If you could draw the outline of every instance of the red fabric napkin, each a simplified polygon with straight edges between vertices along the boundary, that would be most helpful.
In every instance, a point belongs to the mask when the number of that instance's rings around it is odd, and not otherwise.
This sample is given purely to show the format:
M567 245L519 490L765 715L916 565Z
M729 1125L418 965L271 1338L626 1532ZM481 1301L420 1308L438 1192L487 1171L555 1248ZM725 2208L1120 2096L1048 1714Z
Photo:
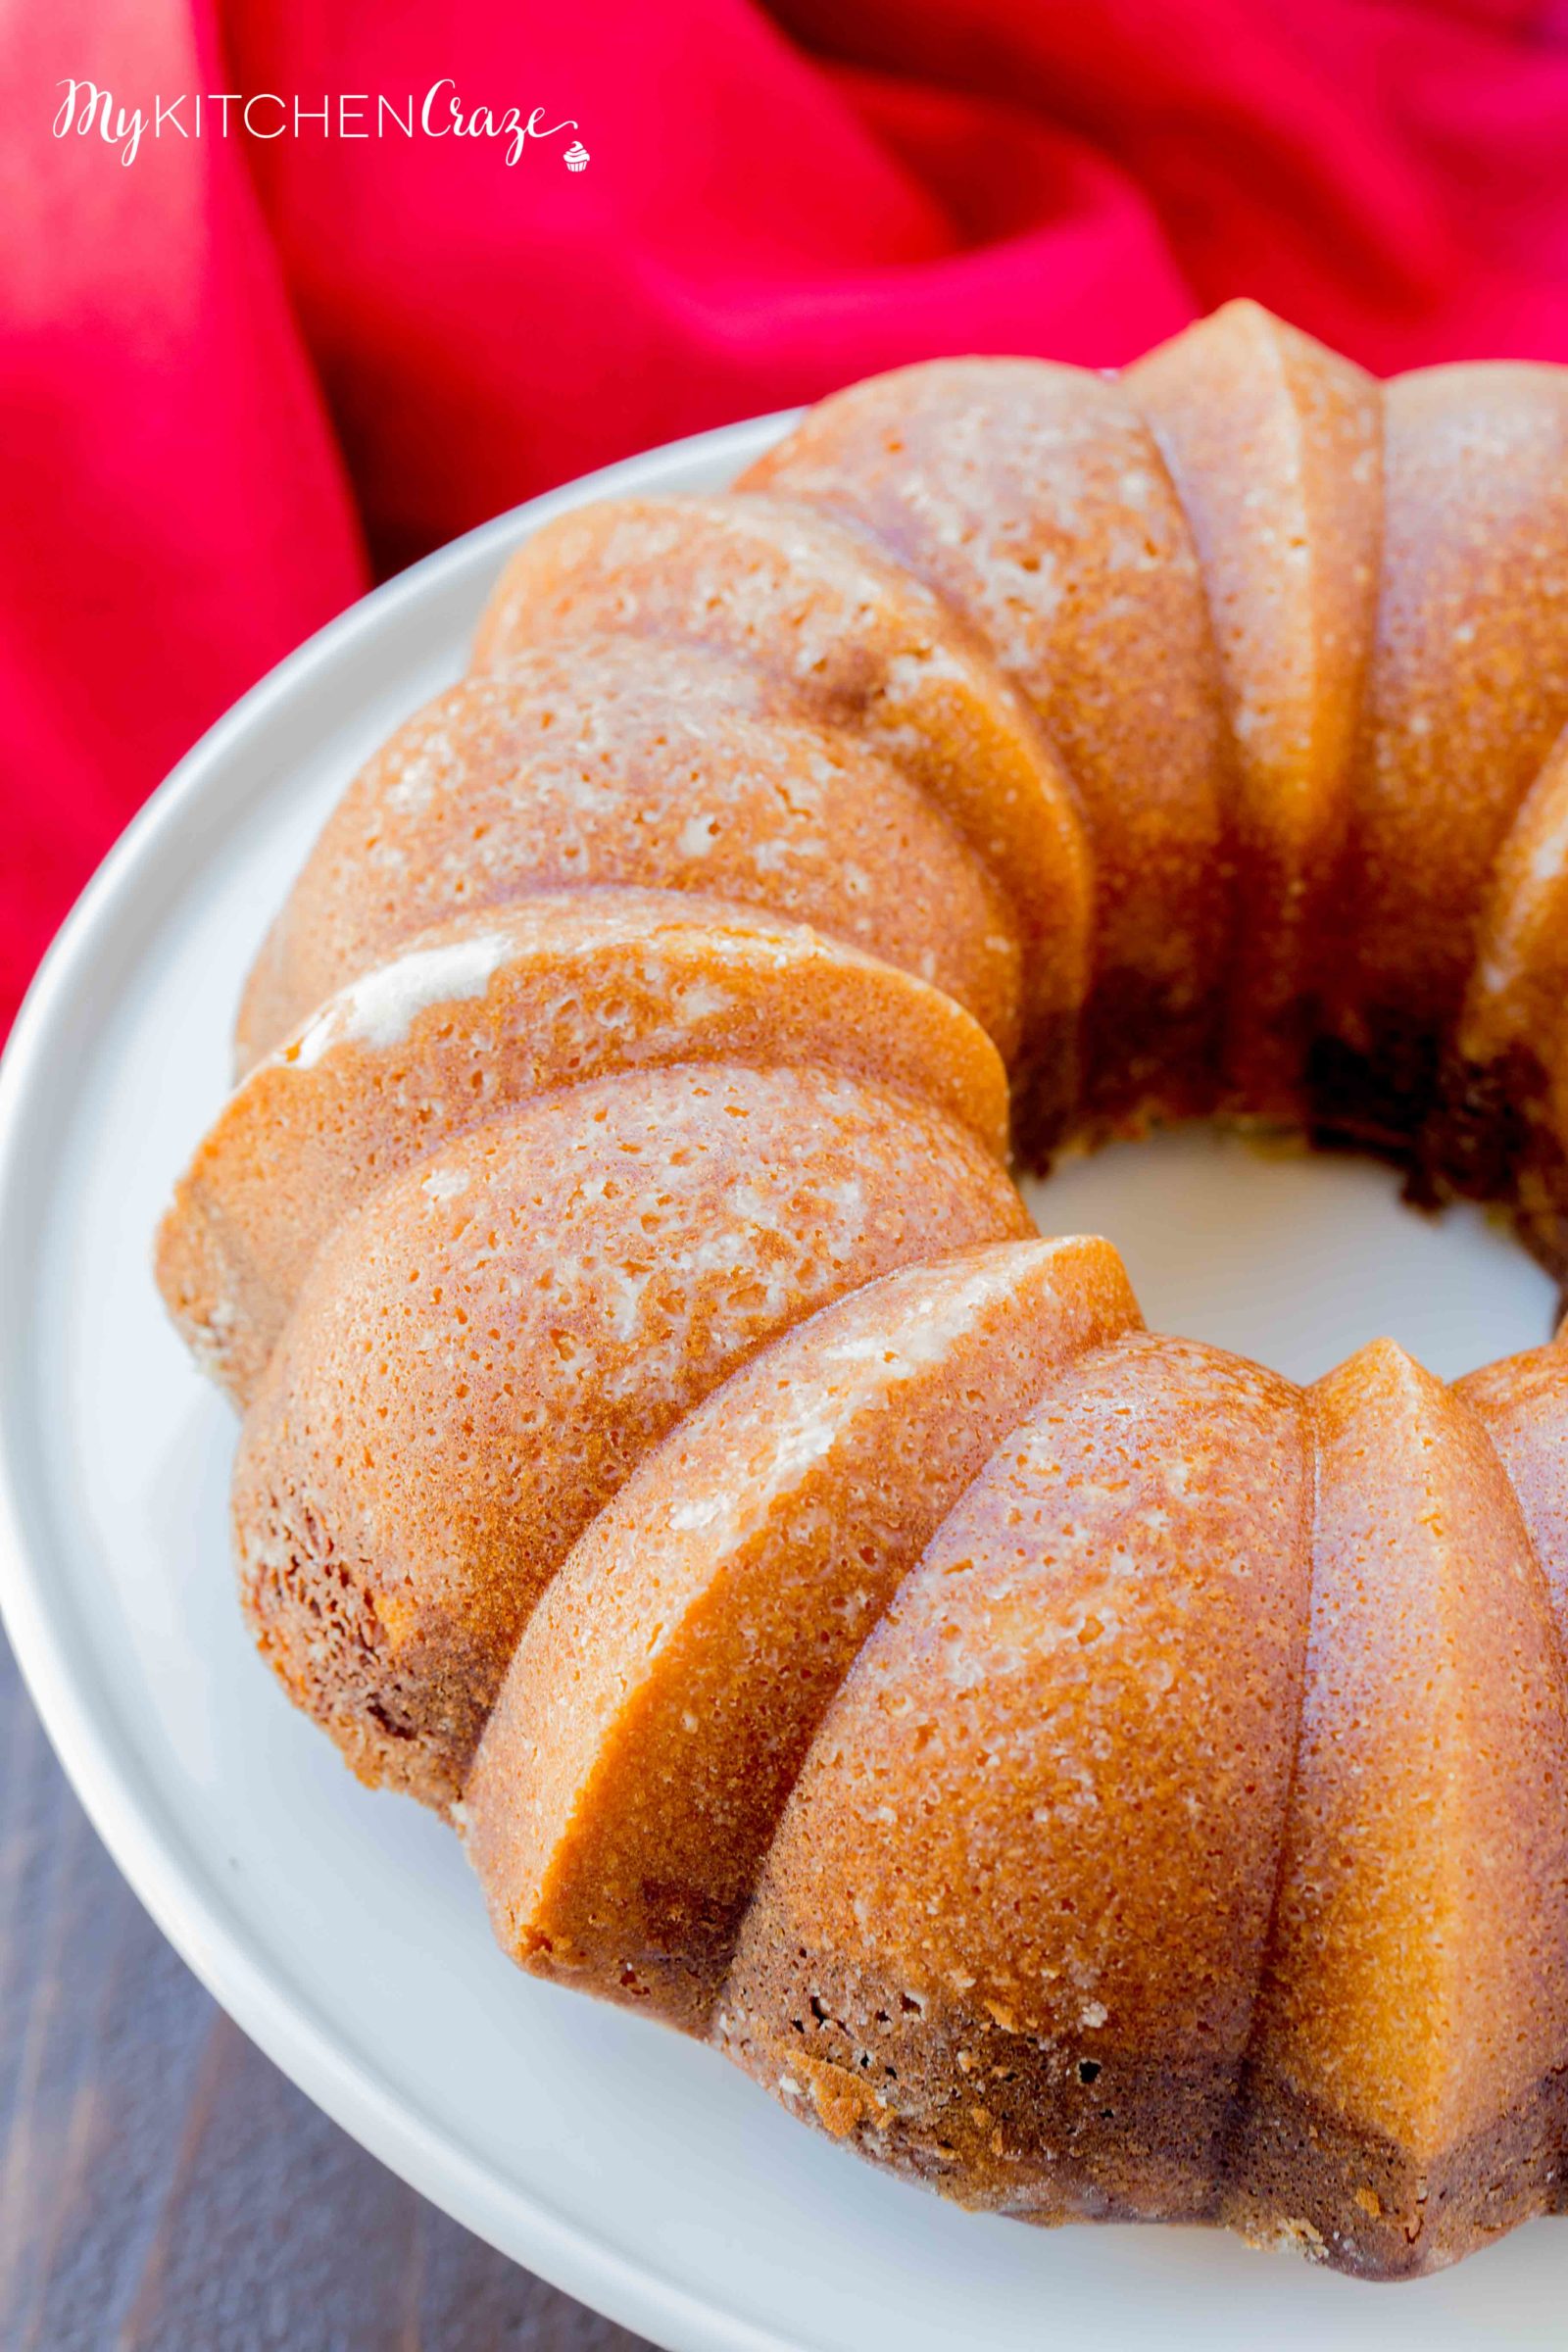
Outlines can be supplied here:
M474 0L461 10L363 0L236 0L220 24L209 0L36 0L0 16L0 1022L87 872L147 791L235 695L382 571L554 482L669 436L815 395L867 371L945 350L1012 350L1113 365L1233 293L1249 292L1380 370L1468 354L1568 358L1568 0L782 0L771 14L743 0L574 0L570 8ZM148 118L132 161L98 129L53 135L71 76ZM538 115L522 149L450 126L452 103ZM399 124L435 88L429 131ZM151 130L155 93L184 123Z

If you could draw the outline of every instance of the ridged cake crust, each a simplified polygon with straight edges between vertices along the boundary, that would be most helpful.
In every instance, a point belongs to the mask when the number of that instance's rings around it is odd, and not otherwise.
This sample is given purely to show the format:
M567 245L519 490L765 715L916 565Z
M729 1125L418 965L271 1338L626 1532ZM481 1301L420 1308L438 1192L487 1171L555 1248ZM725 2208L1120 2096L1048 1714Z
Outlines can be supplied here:
M1495 363L1436 368L1395 379L1385 390L1383 558L1375 639L1350 789L1350 818L1333 922L1325 944L1326 995L1320 1093L1326 1114L1378 1142L1403 1145L1434 1107L1442 1046L1460 1006L1493 869L1522 804L1568 716L1568 648L1562 618L1568 588L1568 371Z
M1302 1526L1307 1467L1299 1394L1286 1381L1193 1345L1133 1335L1089 1355L1050 1385L940 1532L843 1685L790 1800L721 2001L720 2035L741 2062L827 2128L976 2204L1036 2219L1197 2217L1231 2104L1264 1946L1306 1625Z
M1317 1461L1309 1656L1269 1962L1251 2037L1247 2102L1225 2198L1228 2217L1264 2235L1280 2193L1283 2146L1298 2216L1345 2267L1384 2277L1448 2262L1482 2236L1549 2207L1568 1987L1568 1731L1562 1656L1542 1573L1500 1460L1466 1404L1390 1344L1377 1343L1310 1392Z
M234 1489L241 1588L259 1637L297 1697L329 1725L353 1761L443 1803L455 1798L520 1630L571 1544L651 1446L765 1341L849 1290L903 1262L1028 1231L1028 1220L1003 1170L975 1141L940 1114L828 1071L719 1066L633 1072L550 1096L452 1141L372 1195L321 1247L247 1417Z
M897 371L830 398L751 469L741 486L772 490L862 527L963 614L1036 710L1084 803L1096 868L1096 955L1084 1054L1089 1104L1106 1116L1208 1108L1229 932L1232 763L1221 678L1190 528L1152 434L1125 392L1101 376L1037 361L962 360Z
M650 1458L576 1548L519 1645L467 1791L470 1844L507 1947L537 1966L694 2028L706 2022L779 1815L841 1677L924 1546L1060 1361L1138 1324L1137 1308L1116 1256L1103 1242L1028 1243L890 1275L811 1320L739 1376Z
M764 497L667 497L603 503L564 514L527 541L511 561L480 625L474 669L501 669L520 651L555 638L612 633L712 646L776 683L787 704L819 724L848 731L879 753L940 806L991 869L1021 933L1025 999L1036 1025L1071 1027L1085 992L1094 916L1094 869L1076 795L1030 708L953 609L868 542L804 507Z
M1226 1065L1234 1097L1251 1113L1300 1115L1299 1084L1321 978L1314 951L1348 825L1350 761L1373 636L1382 540L1382 389L1371 376L1245 301L1199 322L1128 371L1127 386L1157 438L1193 529L1225 684L1238 768L1234 834L1240 883Z
M1028 1158L1192 1111L1291 1124L1396 1154L1420 1193L1495 1201L1546 1263L1568 1268L1568 372L1513 366L1442 368L1384 386L1250 304L1232 305L1115 379L1030 360L942 360L858 385L816 408L728 495L620 500L562 515L514 557L481 626L470 675L403 726L348 789L262 951L238 1021L240 1084L194 1158L161 1233L159 1280L191 1348L246 1410L233 1485L240 1592L264 1655L359 1771L447 1812L466 1838L502 1945L527 1967L712 2040L803 2118L960 2202L1025 2218L1210 2221L1371 2278L1428 2272L1568 2201L1568 1350L1545 1346L1445 1386L1383 1341L1306 1390L1214 1348L1145 1332L1118 1259L1101 1241L1032 1238L1004 1152Z
M265 1368L318 1247L379 1185L456 1137L554 1090L616 1072L680 1063L836 1068L943 1109L1002 1159L1005 1155L1006 1072L983 1032L946 994L809 930L692 894L603 890L540 896L455 919L327 1000L299 1033L242 1080L183 1179L160 1234L159 1277L186 1342L242 1405Z
M455 688L400 729L350 788L326 826L257 966L239 1017L243 1066L281 1044L329 993L372 969L412 938L466 909L502 905L537 890L615 884L694 890L800 920L942 987L969 1009L1009 1056L1018 1042L1019 942L997 885L939 809L889 763L849 736L778 710L768 682L701 647L662 647L655 662L637 643L612 639L541 648Z

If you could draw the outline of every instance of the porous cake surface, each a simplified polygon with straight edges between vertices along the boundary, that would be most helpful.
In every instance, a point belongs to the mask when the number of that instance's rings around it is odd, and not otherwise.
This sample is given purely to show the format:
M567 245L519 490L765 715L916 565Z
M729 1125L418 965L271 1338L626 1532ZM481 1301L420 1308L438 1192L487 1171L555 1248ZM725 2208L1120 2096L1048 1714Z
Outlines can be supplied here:
M737 1364L814 1308L906 1259L1027 1232L1028 1220L1003 1170L968 1135L938 1114L828 1071L717 1067L640 1071L552 1096L457 1139L380 1189L323 1244L250 1407L235 1475L235 1525L242 1589L257 1634L296 1695L335 1730L356 1763L446 1801L456 1796L521 1627L572 1543L648 1449ZM383 1667L395 1678L396 1699L377 1691Z
M733 1936L815 1728L856 1653L929 1539L1059 1361L1137 1323L1137 1306L1107 1245L1070 1241L1012 1245L888 1276L804 1325L679 1427L585 1536L520 1642L468 1790L469 1839L507 1943L536 1964L695 2025L711 2010Z
M160 1235L159 1276L187 1342L240 1403L248 1401L321 1240L373 1190L447 1141L555 1090L614 1072L678 1063L794 1064L841 1069L945 1110L1002 1158L1006 1147L1007 1076L985 1033L946 994L805 927L690 893L608 890L548 894L455 918L326 1000L297 1034L243 1080L186 1174Z
M1074 789L1027 703L955 611L872 543L800 505L763 496L624 500L570 512L537 533L514 557L481 624L474 666L501 669L520 651L554 638L625 632L659 641L706 645L743 660L754 672L776 681L791 707L826 726L852 729L938 803L994 871L1022 932L1026 989L1037 1020L1074 1011L1084 993L1095 898L1091 856Z
M1053 1382L949 1519L845 1681L796 1787L721 2002L723 2039L741 2061L826 2126L974 2203L1040 2219L1199 2217L1208 2208L1263 1960L1306 1634L1306 1449L1300 1396L1289 1383L1192 1344L1130 1335L1087 1355Z
M332 991L371 970L416 935L458 911L505 904L531 889L631 884L695 891L795 917L940 986L967 1006L1009 1054L1017 1042L1019 943L995 882L941 810L857 737L776 710L767 683L702 648L664 647L653 663L634 641L545 646L453 689L397 732L338 804L259 962L241 1011L242 1063L279 1045Z

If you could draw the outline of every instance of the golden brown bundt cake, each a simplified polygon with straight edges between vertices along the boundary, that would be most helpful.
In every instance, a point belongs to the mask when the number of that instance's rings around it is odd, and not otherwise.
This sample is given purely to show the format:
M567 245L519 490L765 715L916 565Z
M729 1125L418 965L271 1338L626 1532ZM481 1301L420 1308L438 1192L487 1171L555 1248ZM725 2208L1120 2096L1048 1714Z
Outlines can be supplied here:
M451 1814L514 1959L713 2040L802 2117L961 2202L1025 2217L1212 2221L1370 2277L1427 2272L1568 2198L1568 1345L1544 1348L1444 1386L1384 1341L1306 1389L1211 1348L1149 1333L1105 1243L1031 1239L1005 1147L1030 1162L1165 1115L1257 1118L1393 1152L1419 1193L1494 1201L1549 1266L1568 1256L1568 372L1450 367L1384 385L1245 302L1111 378L1033 360L943 360L860 384L814 409L727 495L624 499L565 514L517 550L481 623L471 674L407 722L348 789L263 948L238 1021L239 1086L195 1155L160 1234L159 1279L182 1335L245 1412L233 1488L240 1591L263 1653L358 1770Z

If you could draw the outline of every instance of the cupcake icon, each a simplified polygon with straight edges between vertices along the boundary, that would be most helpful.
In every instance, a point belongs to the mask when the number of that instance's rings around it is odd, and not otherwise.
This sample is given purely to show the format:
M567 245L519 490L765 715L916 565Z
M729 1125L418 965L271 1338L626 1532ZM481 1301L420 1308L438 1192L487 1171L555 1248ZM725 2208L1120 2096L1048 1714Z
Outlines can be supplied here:
M590 160L589 152L580 141L575 141L565 152L564 159L567 169L573 172L580 172L585 170Z

